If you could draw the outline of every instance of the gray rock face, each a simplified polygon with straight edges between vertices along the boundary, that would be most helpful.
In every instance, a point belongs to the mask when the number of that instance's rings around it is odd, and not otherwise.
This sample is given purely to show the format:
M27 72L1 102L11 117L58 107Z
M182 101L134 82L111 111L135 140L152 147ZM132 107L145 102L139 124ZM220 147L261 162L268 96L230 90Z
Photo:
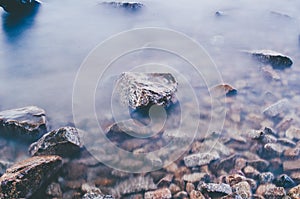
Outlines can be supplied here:
M272 66L275 69L283 69L291 67L291 66L293 63L293 61L287 56L277 52L270 50L256 50L254 51L248 51L255 59L264 64L268 64Z
M187 167L192 167L206 165L210 163L215 160L219 159L220 157L218 153L214 152L210 153L200 153L194 154L184 157L184 162Z
M34 156L36 157L29 158L17 163L8 169L4 175L0 177L0 198L6 199L17 198L28 198L40 188L43 183L44 183L59 170L62 164L62 159L58 156Z
M82 144L79 137L77 129L73 127L63 127L56 130L50 132L46 134L36 142L32 144L29 148L29 152L32 156L37 155L59 155L63 157L74 155L82 146Z
M118 80L117 85L118 90L121 95L121 99L122 103L134 109L147 106L153 104L167 106L176 101L175 97L175 93L177 90L177 82L173 76L169 73L141 73L125 72L120 76Z
M8 137L16 138L20 140L30 142L35 141L40 138L43 134L47 132L46 119L44 110L35 106L29 106L27 107L9 110L4 111L0 112L0 135Z
M116 8L123 8L130 11L137 11L143 8L144 5L142 3L136 2L105 2L102 4L107 5L109 5Z

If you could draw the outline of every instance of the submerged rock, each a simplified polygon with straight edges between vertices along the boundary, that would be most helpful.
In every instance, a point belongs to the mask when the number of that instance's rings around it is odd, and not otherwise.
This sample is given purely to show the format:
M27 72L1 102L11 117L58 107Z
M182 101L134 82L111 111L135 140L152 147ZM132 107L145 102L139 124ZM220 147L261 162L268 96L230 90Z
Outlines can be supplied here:
M58 156L36 156L24 160L14 165L8 169L4 175L0 177L0 198L6 199L17 198L28 198L34 193L52 176L59 170L62 164L62 159Z
M299 199L300 197L300 184L296 186L289 190L288 195L293 199Z
M143 8L144 5L142 3L136 2L103 2L104 5L109 5L116 8L123 8L127 10L133 11L137 11Z
M4 111L0 112L0 135L8 137L16 138L20 140L30 142L35 141L40 138L43 134L47 132L45 112L44 110L35 106L29 106L27 107L9 110Z
M163 189L159 189L154 191L149 191L145 193L144 198L147 199L168 199L172 198L172 196L171 191L167 188L161 188Z
M117 87L120 94L122 103L134 109L148 106L153 104L157 105L168 106L171 104L176 102L175 95L176 90L177 92L177 86L178 84L172 74L168 73L144 73L124 72L119 78L117 83Z
M293 63L293 61L287 56L277 52L270 50L255 50L253 51L246 51L246 52L251 54L255 59L264 64L268 64L272 66L274 69L278 69L283 70L283 69L291 67L291 66Z
M216 86L214 86L211 90L210 88L210 92L211 92L213 96L219 97L221 96L225 96L229 97L237 95L237 90L230 85L228 84L221 84Z
M280 100L266 108L263 112L266 116L271 118L281 115L287 111L288 107L288 100L286 99L282 99Z
M11 13L18 14L26 12L28 12L34 8L35 6L40 4L40 2L35 0L0 0L0 6L7 12Z
M192 167L206 165L210 163L215 160L219 159L220 157L218 153L214 152L210 153L200 153L194 154L184 157L184 162L187 167Z
M52 183L48 186L46 190L46 194L49 196L61 198L63 194L62 195L62 191L59 183L56 183L54 182Z
M232 190L230 186L227 184L223 183L219 184L215 183L210 183L206 184L203 184L199 187L197 188L204 191L208 193L214 194L227 195L232 194Z
M29 152L32 156L37 155L59 155L64 157L74 155L82 146L77 129L73 127L62 127L62 128L52 131L46 134L36 142L32 144L29 148Z

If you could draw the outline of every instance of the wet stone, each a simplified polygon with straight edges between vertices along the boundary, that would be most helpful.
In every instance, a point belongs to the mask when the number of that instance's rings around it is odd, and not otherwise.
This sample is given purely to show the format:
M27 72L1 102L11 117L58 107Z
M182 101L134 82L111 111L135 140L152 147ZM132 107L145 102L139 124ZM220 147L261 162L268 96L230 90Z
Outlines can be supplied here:
M57 156L36 156L24 160L16 164L9 168L6 172L0 179L0 198L8 199L9 198L28 198L42 186L42 184L46 183L48 179L55 175L62 165L62 161L61 157Z
M287 56L277 52L270 50L258 50L254 51L248 51L255 59L264 64L266 64L270 65L275 69L283 70L292 66L293 62L290 57Z
M277 187L273 184L269 183L266 184L263 184L259 185L259 186L256 191L256 194L262 196L270 189L273 189Z
M89 192L85 194L84 194L82 198L83 199L114 199L114 197L110 195L105 195L93 192Z
M253 178L255 178L260 174L258 170L251 166L245 166L247 167L243 168L243 173L244 173L246 177Z
M29 148L29 152L31 156L40 155L59 155L63 157L71 156L75 154L79 151L82 146L77 129L73 127L62 127L62 128L52 131L46 134L36 142L32 144Z
M295 182L296 183L300 184L300 172L298 171L294 172L291 172L290 176Z
M262 172L264 173L260 173L258 177L259 177L259 182L262 184L270 183L274 180L274 176L273 173L269 172Z
M46 194L49 196L61 198L63 194L62 195L62 191L59 183L52 183L47 187L46 192Z
M287 111L288 107L288 100L286 99L282 99L280 100L266 108L263 112L266 116L270 118L274 118L275 117L283 114Z
M190 174L186 174L183 176L183 180L188 182L192 182L192 183L201 181L201 180L205 181L205 179L209 179L209 175L206 173L194 173Z
M159 189L154 191L149 191L145 193L144 198L147 199L168 199L172 198L172 196L171 191L167 188L161 188L163 189Z
M253 167L259 171L263 171L267 169L269 165L269 162L265 160L261 159L256 159L258 160L251 160L247 162L247 165L249 165Z
M276 81L280 80L280 77L278 73L274 70L273 69L273 68L269 66L264 66L266 67L262 67L262 70L263 74L266 78L266 79L270 80L274 80Z
M295 170L299 171L300 169L299 164L300 166L300 160L290 160L292 161L287 160L289 161L284 161L283 164L283 170L286 171L297 171Z
M173 76L169 73L140 73L126 72L121 75L117 83L117 87L119 92L121 96L121 101L126 105L134 109L154 104L157 105L168 106L176 101L175 97L175 93L177 90L177 82Z
M169 191L170 190L172 194L175 194L179 192L180 190L181 192L181 188L177 185L173 183L171 183L169 187Z
M299 158L300 152L300 148L296 147L297 148L289 148L284 151L284 157L285 159L294 160Z
M269 143L265 145L264 146L263 157L268 158L268 159L274 157L280 157L284 150L284 147L281 145L277 143Z
M265 199L282 199L286 194L286 192L284 188L282 187L273 187L275 188L271 188L267 190L264 194Z
M238 174L234 174L232 175L226 176L226 183L230 185L231 186L232 186L245 180L246 180L245 176L243 176Z
M234 185L233 186L232 188L235 193L239 195L242 199L246 199L251 198L252 194L251 188L249 184L247 183L249 182L243 181L241 182L240 182Z
M299 199L300 197L300 185L298 185L294 187L289 190L288 195L293 199Z
M189 197L188 198L188 193L184 191L181 191L177 193L172 197L175 199L188 199Z
M286 133L286 137L297 140L297 141L300 140L300 128L294 127L296 126L292 126L286 131L285 135Z
M35 141L40 138L43 134L47 132L46 119L44 110L35 106L26 107L15 109L8 110L0 112L0 136L15 138L22 141L29 142Z
M185 157L184 158L184 162L187 167L192 167L206 165L211 163L212 161L217 160L220 158L219 154L217 152L213 152L211 153L200 153L189 155Z
M222 183L219 184L215 183L207 183L202 184L199 184L197 188L198 190L207 192L209 194L226 195L232 194L232 190L230 186L228 184Z
M109 5L115 8L123 8L127 10L134 11L136 11L142 9L144 5L142 3L136 2L103 2L104 5Z
M196 190L192 190L189 195L190 195L190 199L205 199L205 198L201 192Z
M285 174L281 174L283 175L280 175L276 178L274 182L276 185L277 186L279 187L290 188L296 185L295 184L295 183L292 178Z

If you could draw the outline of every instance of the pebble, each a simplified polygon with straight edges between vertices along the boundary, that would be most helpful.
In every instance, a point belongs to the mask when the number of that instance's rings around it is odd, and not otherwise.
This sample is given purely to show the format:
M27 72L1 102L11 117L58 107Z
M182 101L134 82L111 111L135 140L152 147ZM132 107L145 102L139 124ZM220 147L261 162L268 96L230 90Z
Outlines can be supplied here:
M300 197L300 185L298 185L294 187L289 190L288 195L293 199L299 199Z
M57 156L36 156L24 160L20 162L15 164L11 167L7 169L6 173L3 174L0 178L0 198L8 199L13 198L28 198L34 193L51 177L60 169L62 165L62 161L61 157Z
M230 186L228 184L222 183L219 184L215 183L205 183L203 184L199 184L197 188L198 190L202 191L202 190L208 193L219 194L224 195L228 195L232 194L232 190Z
M173 195L179 192L180 190L181 192L181 188L177 185L173 183L171 183L169 187L169 189Z
M167 188L161 188L163 189L158 189L154 191L149 191L145 193L144 198L147 199L168 199L172 198L172 196L171 191Z
M274 179L274 177L273 173L269 172L262 172L264 173L260 173L258 176L260 185L261 184L271 183Z
M278 81L280 80L280 76L279 75L272 67L268 66L264 66L263 68L262 66L262 71L264 76L269 80L273 80Z
M286 134L285 132L286 137L289 137L287 138L298 140L296 141L300 140L300 128L294 127L296 126L291 126L291 127L287 129Z
M209 178L209 175L206 173L194 173L190 174L186 174L181 178L185 181L195 183L193 182L198 182L202 180L204 181L206 181L204 180Z
M263 159L259 159L255 160L252 160L247 162L247 165L249 165L253 167L259 171L264 171L268 168L269 164L269 162Z
M288 100L286 99L282 99L280 100L275 103L264 109L263 113L268 117L270 118L274 118L275 117L283 114L287 111L288 107Z
M15 138L22 141L29 142L35 141L40 138L43 134L47 132L46 118L44 110L38 107L34 106L26 107L15 109L8 110L0 112L0 135L7 137Z
M267 192L264 193L264 197L267 199L282 199L286 194L286 192L284 188L282 187L273 187L275 188L271 188L265 191Z
M256 194L262 196L270 189L276 188L277 187L273 184L269 183L265 184L263 184L259 185L256 191Z
M300 160L286 160L288 161L284 161L283 164L283 169L285 172L288 171L297 171L295 170L299 171L300 169L299 164L300 166Z
M252 197L252 193L250 185L245 181L241 181L243 182L240 182L232 186L233 191L237 194L243 199L247 199Z
M54 182L52 183L48 186L46 190L46 194L49 196L61 198L63 194L62 195L62 191L59 183L56 183Z
M30 148L29 146L29 151L30 155L34 156L39 155L59 155L63 157L66 157L71 156L75 154L79 151L82 146L77 129L73 127L63 127L56 130L54 130L46 134L36 142L31 144Z
M211 162L220 158L219 154L215 152L211 152L213 153L200 153L189 155L185 157L184 158L184 162L187 167L192 167L206 165L211 163Z
M259 177L258 176L260 173L258 170L251 166L245 166L247 167L243 168L243 173L244 173L246 177L253 178Z
M196 190L192 190L189 195L190 195L190 199L205 199L205 198L201 192Z
M188 194L188 193L184 191L181 191L177 193L171 198L178 199L189 199Z

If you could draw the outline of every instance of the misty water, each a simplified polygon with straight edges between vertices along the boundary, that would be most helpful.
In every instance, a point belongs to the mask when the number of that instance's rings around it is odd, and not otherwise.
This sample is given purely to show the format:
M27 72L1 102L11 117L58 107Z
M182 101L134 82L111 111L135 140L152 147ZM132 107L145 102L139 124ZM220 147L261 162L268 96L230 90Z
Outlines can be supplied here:
M265 106L283 98L290 98L294 105L298 105L299 88L300 84L297 80L300 74L299 63L299 54L300 48L298 38L300 31L299 23L300 19L299 8L300 2L296 0L286 1L232 1L234 0L209 2L191 0L185 1L160 1L156 0L142 1L145 6L141 10L134 12L129 10L102 5L101 1L91 0L80 1L74 0L56 1L45 0L33 13L21 19L17 19L1 10L0 55L0 109L3 110L31 105L35 105L45 109L51 129L71 124L73 123L72 112L72 95L74 82L78 71L85 58L99 44L115 34L135 28L154 27L166 28L181 32L200 44L204 48L218 68L224 82L229 84L238 89L239 93L235 102L236 106L249 112L260 113ZM252 49L268 49L277 51L291 57L294 63L290 69L278 72L281 78L280 82L273 82L264 78L259 64L240 51ZM197 90L198 80L192 78L192 84L199 99L205 98L207 94L204 88ZM136 59L143 60L143 56L135 55L124 61L123 65L130 65ZM106 99L112 93L99 91L95 97ZM159 62L159 52L149 53L153 57ZM118 73L129 69L119 64ZM105 108L98 104L97 109ZM144 55L146 61L150 57ZM186 75L193 71L185 71ZM244 129L240 125L235 128Z

